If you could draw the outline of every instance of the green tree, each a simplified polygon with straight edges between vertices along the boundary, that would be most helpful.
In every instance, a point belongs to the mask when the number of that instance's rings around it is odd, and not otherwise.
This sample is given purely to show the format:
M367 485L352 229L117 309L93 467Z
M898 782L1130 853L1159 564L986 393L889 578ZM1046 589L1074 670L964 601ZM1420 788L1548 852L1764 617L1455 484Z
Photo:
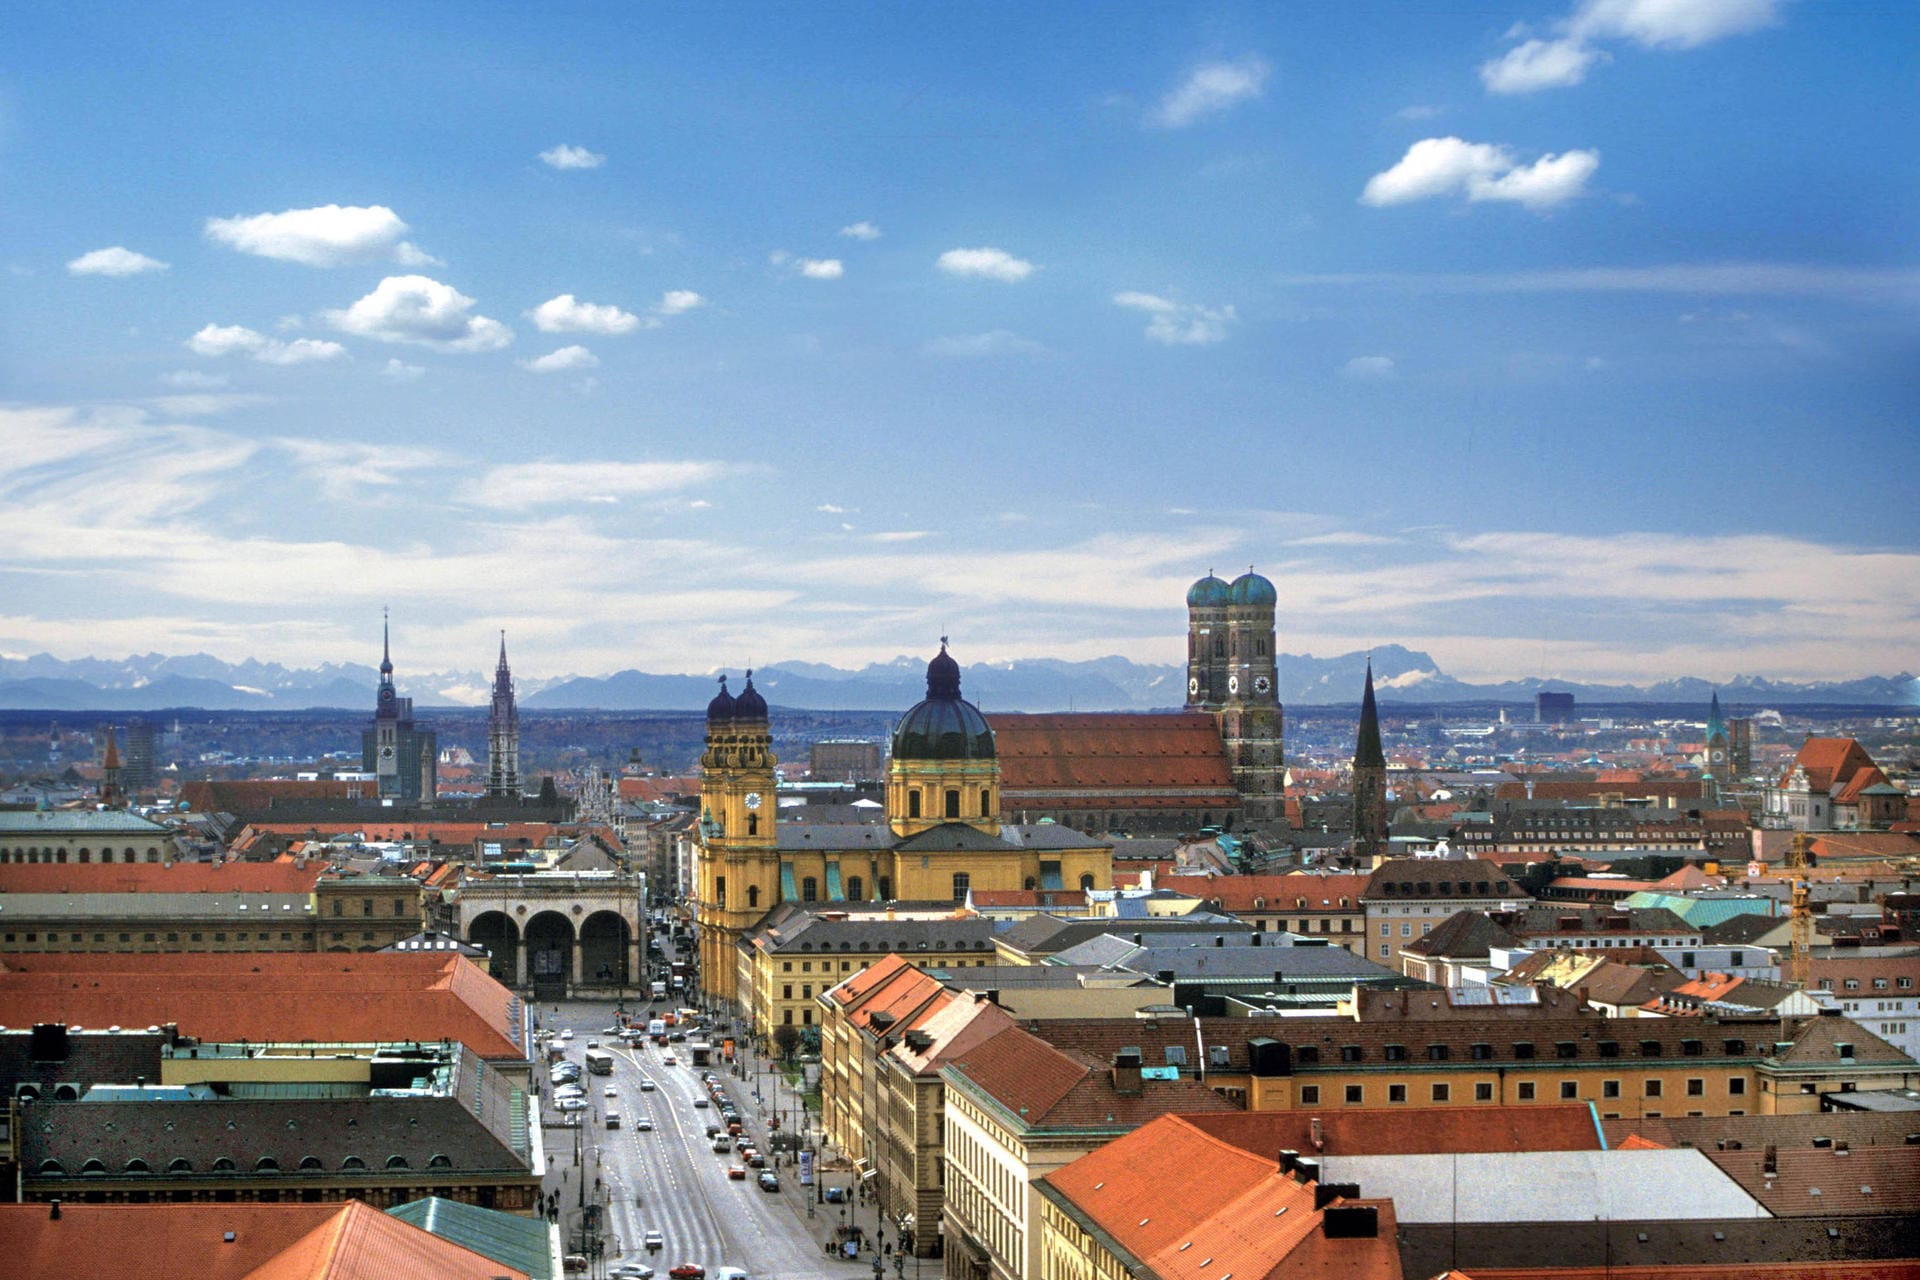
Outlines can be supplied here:
M781 1059L791 1059L801 1040L799 1031L791 1025L783 1024L775 1026L772 1039Z

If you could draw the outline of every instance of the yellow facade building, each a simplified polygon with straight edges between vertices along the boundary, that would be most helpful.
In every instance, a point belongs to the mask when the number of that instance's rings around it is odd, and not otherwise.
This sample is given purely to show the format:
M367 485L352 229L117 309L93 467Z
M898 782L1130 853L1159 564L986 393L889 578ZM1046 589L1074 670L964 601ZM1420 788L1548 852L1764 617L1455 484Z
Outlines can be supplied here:
M1052 823L1014 824L1002 822L1000 772L993 732L980 712L960 694L960 668L943 646L928 666L927 697L906 712L894 732L887 769L887 824L780 826L774 800L777 778L767 706L750 677L737 699L723 687L708 709L696 875L701 989L707 998L738 1007L748 1002L738 953L750 929L782 903L965 902L971 890L1111 889L1112 844Z

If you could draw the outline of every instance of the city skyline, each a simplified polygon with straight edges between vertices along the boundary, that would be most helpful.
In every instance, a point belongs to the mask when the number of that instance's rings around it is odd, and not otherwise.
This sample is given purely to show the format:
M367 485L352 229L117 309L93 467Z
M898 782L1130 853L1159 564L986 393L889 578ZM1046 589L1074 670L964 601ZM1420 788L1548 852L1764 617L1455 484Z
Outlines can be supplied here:
M200 10L192 27L136 6L22 14L0 66L0 151L17 196L6 217L7 339L0 361L0 526L9 538L0 652L108 657L157 651L308 665L358 659L383 602L404 606L409 670L467 669L505 626L519 666L553 672L696 671L802 659L851 667L927 651L949 632L969 663L1039 657L1180 660L1184 590L1200 574L1257 568L1277 586L1281 649L1327 655L1399 642L1464 680L1831 679L1911 670L1920 578L1915 514L1916 111L1901 75L1920 25L1909 11L1744 0L1524 2L1467 9L1198 7L664 12L334 8L324 15Z

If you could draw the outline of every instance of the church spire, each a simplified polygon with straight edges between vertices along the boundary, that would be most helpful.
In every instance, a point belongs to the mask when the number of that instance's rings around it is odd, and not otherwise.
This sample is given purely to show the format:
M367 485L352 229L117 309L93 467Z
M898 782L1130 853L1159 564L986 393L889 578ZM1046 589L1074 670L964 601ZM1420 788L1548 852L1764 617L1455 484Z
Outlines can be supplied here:
M388 608L383 607L383 657L380 667L380 671L384 681L389 681L394 670L390 655L390 620Z
M1352 824L1355 853L1362 858L1370 859L1384 855L1388 849L1389 838L1386 787L1386 765L1381 739L1371 666L1369 656L1352 770Z
M1715 737L1725 737L1726 730L1716 688L1711 696L1709 713L1706 724L1706 736L1710 744Z
M506 651L505 631L501 630L498 662L492 691L488 727L488 769L486 791L489 796L515 798L520 795L519 743L516 694Z

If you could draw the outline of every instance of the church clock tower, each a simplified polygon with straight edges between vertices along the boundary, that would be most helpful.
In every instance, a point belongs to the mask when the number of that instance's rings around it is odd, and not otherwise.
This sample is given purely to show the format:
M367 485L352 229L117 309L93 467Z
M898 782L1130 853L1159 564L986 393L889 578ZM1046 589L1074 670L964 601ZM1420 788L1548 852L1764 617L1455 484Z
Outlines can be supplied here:
M1229 584L1209 573L1188 590L1189 641L1187 709L1209 711L1215 717L1247 823L1270 824L1285 820L1283 743L1284 713L1279 699L1275 626L1277 594L1271 581L1250 570Z
M704 751L701 758L701 812L699 822L698 918L702 990L709 999L737 1004L737 942L779 899L779 859L776 841L775 756L772 750L767 704L753 686L750 671L738 699L728 693L725 675L720 676L721 692L709 703Z

